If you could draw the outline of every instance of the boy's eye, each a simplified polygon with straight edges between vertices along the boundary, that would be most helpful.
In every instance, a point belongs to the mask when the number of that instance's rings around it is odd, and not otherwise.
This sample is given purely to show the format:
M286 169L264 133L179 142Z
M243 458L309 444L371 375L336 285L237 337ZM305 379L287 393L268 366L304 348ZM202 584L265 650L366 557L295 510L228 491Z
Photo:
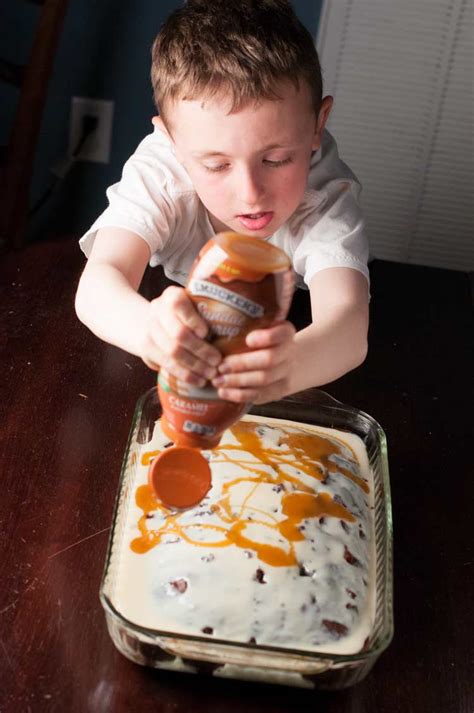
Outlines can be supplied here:
M203 166L206 171L213 172L219 172L224 170L230 165L228 164L222 164L210 166L204 164Z
M282 166L288 164L292 162L292 158L291 157L287 157L287 158L280 160L274 160L264 159L263 163L268 166L271 167L275 167Z
M288 157L280 160L274 160L264 159L263 162L266 165L270 167L277 167L281 166L286 165L292 162L292 157ZM209 172L220 172L226 170L231 165L228 163L219 164L210 166L205 164L203 164L204 169Z

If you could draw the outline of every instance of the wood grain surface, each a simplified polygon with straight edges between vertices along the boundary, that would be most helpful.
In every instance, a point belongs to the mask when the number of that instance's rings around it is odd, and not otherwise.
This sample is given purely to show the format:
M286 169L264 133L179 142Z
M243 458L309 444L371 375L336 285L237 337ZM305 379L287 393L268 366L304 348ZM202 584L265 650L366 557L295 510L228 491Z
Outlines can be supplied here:
M367 678L353 688L338 692L319 692L151 670L133 664L117 652L108 634L98 595L122 458L136 401L154 382L154 374L138 359L99 341L77 320L72 302L84 260L74 239L52 243L38 243L5 257L0 267L0 354L1 378L0 417L0 713L50 712L271 713L322 711L326 713L472 713L474 708L473 675L473 549L472 317L468 277L463 273L374 261L372 265L370 352L364 366L325 388L332 396L369 413L383 426L388 439L394 522L395 638ZM290 315L299 329L310 320L308 295L298 292ZM147 272L142 290L149 297L160 292L165 281L158 268ZM297 397L311 404L310 389Z

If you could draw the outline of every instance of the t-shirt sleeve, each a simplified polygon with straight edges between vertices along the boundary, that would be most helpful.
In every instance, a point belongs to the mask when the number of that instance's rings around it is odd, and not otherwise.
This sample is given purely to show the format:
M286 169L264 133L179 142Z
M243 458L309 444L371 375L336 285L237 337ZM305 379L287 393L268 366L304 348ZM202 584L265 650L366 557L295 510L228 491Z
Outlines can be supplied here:
M346 267L358 270L369 280L369 273L367 265L369 254L368 242L362 212L359 204L360 184L346 164L340 160L335 142L331 135L326 131L323 138L322 147L312 162L307 189L301 205L292 218L293 264L296 272L302 276L307 286L318 271L333 267Z
M144 139L135 152L125 163L120 181L107 188L108 206L79 241L80 246L84 253L89 256L98 230L105 227L114 227L127 229L141 237L149 246L151 255L163 249L174 230L177 218L176 213L178 202L173 199L172 190L172 176L166 162L166 149L153 134ZM162 156L164 149L165 161Z

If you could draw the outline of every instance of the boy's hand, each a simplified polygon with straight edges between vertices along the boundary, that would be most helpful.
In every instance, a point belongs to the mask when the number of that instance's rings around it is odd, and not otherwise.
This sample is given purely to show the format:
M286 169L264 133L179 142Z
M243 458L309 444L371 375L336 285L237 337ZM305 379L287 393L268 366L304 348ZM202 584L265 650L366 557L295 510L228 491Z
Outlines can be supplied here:
M149 367L158 371L160 367L164 367L173 375L183 381L198 386L203 386L207 380L212 379L217 373L216 367L223 360L220 352L204 340L208 330L206 323L200 316L183 288L173 286L168 288L157 298L150 302L148 323L140 355L142 359Z
M242 402L263 403L281 398L290 392L289 379L291 370L294 366L293 361L295 327L290 322L284 321L275 326L266 329L254 330L247 335L246 342L252 351L242 354L230 355L224 358L217 370L219 374L211 381L218 391L220 398L236 402Z

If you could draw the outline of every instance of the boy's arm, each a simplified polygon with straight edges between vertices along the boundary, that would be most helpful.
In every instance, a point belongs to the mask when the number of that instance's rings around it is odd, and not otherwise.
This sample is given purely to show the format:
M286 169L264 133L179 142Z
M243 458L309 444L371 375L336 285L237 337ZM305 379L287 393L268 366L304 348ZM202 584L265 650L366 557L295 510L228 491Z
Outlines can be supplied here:
M76 311L79 318L96 336L141 358L153 370L165 365L176 377L188 382L203 385L206 377L211 378L216 372L215 368L221 359L220 353L203 339L207 332L207 326L198 314L182 288L170 286L158 297L150 302L137 292L150 256L149 247L141 238L130 231L118 228L104 228L98 231L92 250L80 280L76 296Z
M295 364L290 376L290 393L312 386L320 386L333 381L361 364L365 359L367 352L367 337L369 317L368 300L368 283L364 275L355 269L337 267L324 270L315 274L311 282L310 289L312 316L312 324L295 335Z
M310 289L313 323L295 335L294 328L287 321L271 329L255 331L248 336L248 344L255 350L246 354L230 356L224 359L218 370L223 375L212 382L219 387L219 395L230 400L260 403L279 399L285 396L310 387L320 386L336 379L362 363L367 351L368 309L368 284L364 275L356 270L336 267L323 270L315 274L311 282Z
M80 320L98 337L135 355L140 353L140 335L143 331L149 304L137 292L149 259L149 249L146 243L129 231L117 228L104 228L98 231L92 250L79 282L75 302L76 312Z

